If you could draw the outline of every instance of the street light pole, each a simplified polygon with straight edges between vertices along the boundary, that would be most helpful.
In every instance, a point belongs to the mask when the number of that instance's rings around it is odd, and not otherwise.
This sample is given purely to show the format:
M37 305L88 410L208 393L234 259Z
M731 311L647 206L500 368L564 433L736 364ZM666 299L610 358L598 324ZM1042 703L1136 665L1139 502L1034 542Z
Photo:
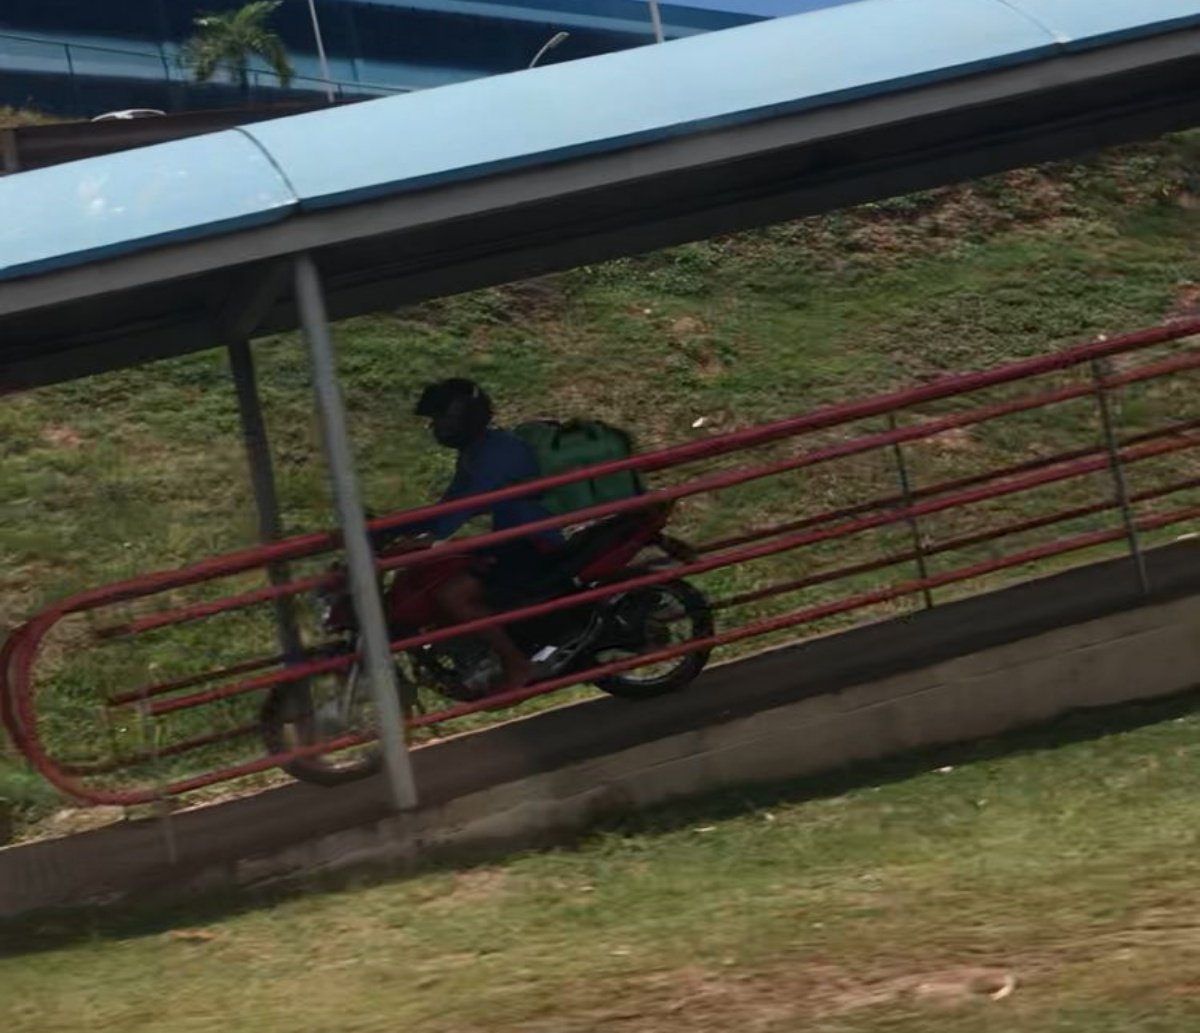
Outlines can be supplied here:
M665 41L661 17L658 0L648 0L651 16L652 25L656 43L662 43Z
M320 65L321 75L325 86L325 90L328 102L332 104L335 100L335 93L332 81L326 52L317 12L315 0L307 0L311 17Z
M549 38L536 54L530 63L528 67L530 69L534 68L545 54L558 46L565 41L569 37L570 33L565 31L559 31Z

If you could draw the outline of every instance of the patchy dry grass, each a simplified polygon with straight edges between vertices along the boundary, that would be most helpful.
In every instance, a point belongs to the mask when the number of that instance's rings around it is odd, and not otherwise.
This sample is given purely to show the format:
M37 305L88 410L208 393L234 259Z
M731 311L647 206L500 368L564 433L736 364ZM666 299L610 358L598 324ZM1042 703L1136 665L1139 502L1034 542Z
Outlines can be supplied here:
M412 1030L416 1033L583 1033L589 1031L711 1033L734 1029L766 1033L1084 1033L1191 1033L1199 1018L1200 913L1194 899L1200 819L1200 722L1187 699L1068 720L1049 728L789 786L731 794L629 819L593 834L570 850L527 855L507 864L262 902L219 903L153 916L107 916L71 928L51 920L13 932L0 971L11 1033L177 1033L254 1027L269 1033Z

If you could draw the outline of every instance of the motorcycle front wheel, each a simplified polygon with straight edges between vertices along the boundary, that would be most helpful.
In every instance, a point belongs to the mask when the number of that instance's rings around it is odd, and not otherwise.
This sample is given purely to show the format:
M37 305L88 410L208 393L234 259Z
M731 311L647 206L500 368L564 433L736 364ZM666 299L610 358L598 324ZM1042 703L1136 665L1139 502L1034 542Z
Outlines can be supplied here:
M347 669L315 676L307 681L282 687L269 695L260 714L261 734L268 752L273 755L288 753L304 747L359 735L370 736L378 726L374 701L360 665L356 663ZM328 787L333 787L369 778L382 768L382 755L378 743L374 740L334 751L293 758L280 767L298 780ZM401 678L402 704L406 704L404 689L407 680Z
M613 616L614 634L611 641L594 652L596 664L606 664L660 651L693 640L710 638L714 632L713 617L706 597L688 582L680 580L630 592L618 602ZM611 695L634 700L663 696L683 689L699 675L709 659L711 649L700 649L671 659L641 666L596 679L596 685Z

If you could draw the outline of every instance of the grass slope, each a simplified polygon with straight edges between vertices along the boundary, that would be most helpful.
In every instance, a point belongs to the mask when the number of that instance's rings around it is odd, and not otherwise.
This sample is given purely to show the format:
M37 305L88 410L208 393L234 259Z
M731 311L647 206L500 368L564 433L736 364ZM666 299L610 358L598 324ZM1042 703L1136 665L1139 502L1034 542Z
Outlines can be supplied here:
M1186 135L1076 163L1023 171L823 217L342 323L335 334L368 505L381 512L426 500L447 477L450 455L433 450L409 413L415 392L425 380L452 372L476 376L495 391L504 420L540 415L595 415L629 427L644 447L664 445L903 385L949 371L980 368L1189 310L1198 291L1200 227L1191 181L1200 137ZM31 392L0 407L0 630L63 594L254 542L254 522L231 382L223 354L212 352ZM95 652L51 662L43 699L50 739L61 749L102 750L137 728L102 728L96 717L100 690L243 657L243 648L271 646L268 622L241 617L159 635L139 650ZM257 343L256 355L289 531L328 526L332 517L301 341L289 334ZM676 528L697 540L890 492L896 487L889 456L877 455L762 482L681 507ZM909 460L918 484L1098 439L1094 405L1085 402L980 428L910 449ZM715 596L908 547L908 530L901 527L710 575L703 584ZM1105 478L1092 478L928 521L921 531L935 539L1112 492ZM1182 377L1172 388L1143 388L1122 400L1124 431L1196 415L1192 383ZM824 598L830 589L749 606L739 617L764 616ZM47 801L3 769L0 792L35 810ZM1138 469L1134 490L1165 472L1194 471L1194 459ZM849 619L903 612L913 601L877 608ZM1065 531L1112 525L1112 515L1065 526ZM933 568L996 554L987 546ZM883 429L877 420L840 433ZM850 587L878 583L870 574ZM231 722L247 716L232 705Z

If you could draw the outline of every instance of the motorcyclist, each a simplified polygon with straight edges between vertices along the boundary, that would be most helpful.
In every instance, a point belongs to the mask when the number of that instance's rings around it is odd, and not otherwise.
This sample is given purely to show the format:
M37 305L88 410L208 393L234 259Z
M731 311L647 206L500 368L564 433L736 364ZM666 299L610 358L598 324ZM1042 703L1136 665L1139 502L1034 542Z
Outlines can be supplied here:
M492 426L493 408L487 393L474 381L463 378L450 378L427 385L416 404L415 415L428 419L430 431L438 444L458 451L455 475L439 501L448 502L501 489L539 476L537 461L530 447L510 432ZM436 591L436 602L449 622L460 623L485 617L515 600L522 588L545 566L547 557L563 544L560 532L550 529L477 551L481 563L475 572L460 573L442 583ZM438 540L448 539L471 517L487 513L495 531L517 527L550 516L536 495L473 507L392 529L376 540L377 548L395 536L426 533ZM503 667L503 682L493 690L509 689L526 685L533 677L534 667L500 625L481 632L498 655Z

